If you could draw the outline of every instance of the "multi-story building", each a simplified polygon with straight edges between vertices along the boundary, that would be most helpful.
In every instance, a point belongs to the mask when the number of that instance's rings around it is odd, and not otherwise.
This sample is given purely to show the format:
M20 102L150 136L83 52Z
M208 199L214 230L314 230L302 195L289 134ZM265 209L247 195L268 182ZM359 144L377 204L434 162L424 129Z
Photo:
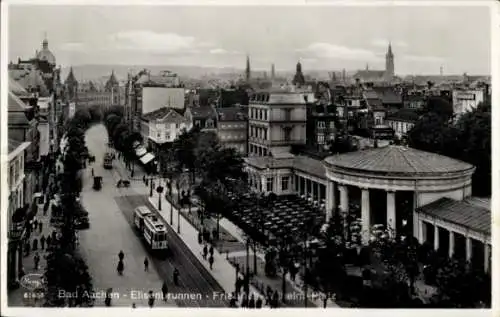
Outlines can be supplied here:
M134 77L129 76L126 87L125 106L126 106L125 113L134 130L139 131L141 128L141 118L144 114L149 113L164 107L179 109L185 109L185 90L177 74L167 71L160 72L158 75L151 75L149 71L143 70Z
M320 152L327 150L329 141L334 140L338 123L337 111L330 89L324 85L320 85L318 88L317 101L315 104L308 105L307 110L307 122L306 126L307 144L310 147Z
M155 152L163 145L172 143L184 130L189 130L191 127L191 123L184 117L183 110L172 108L164 107L146 114L142 116L141 129L141 134L144 140L146 140L150 151Z
M248 135L248 121L246 108L239 106L240 107L216 108L217 114L217 135L220 142L223 147L234 148L245 157L247 155Z
M288 153L292 145L306 145L306 137L307 105L314 101L314 94L310 89L299 90L292 87L282 87L281 89L260 91L256 93L250 98L248 111L249 121L249 147L248 151L250 156L266 156L270 155L277 156L281 153Z
M480 103L484 101L484 90L480 89L457 89L452 91L453 109L454 115L461 115L466 112L470 111L476 108Z
M186 108L184 115L192 127L196 127L204 131L211 131L216 132L217 126L217 113L213 107L206 106L204 107L190 107Z
M90 81L77 84L76 93L76 106L81 107L100 106L103 111L111 106L120 105L125 105L125 87L121 86L117 79L113 70L110 76L104 85Z
M9 288L15 287L19 285L18 279L19 273L23 266L22 263L23 258L22 245L22 240L25 233L25 222L27 210L24 197L25 183L24 163L27 152L31 142L19 142L10 138L8 141L8 172L7 176L8 192L7 228L8 236L8 245L7 270L8 284Z
M395 136L402 137L406 136L409 131L413 128L415 124L418 120L420 116L416 110L412 109L402 109L388 116L385 121L387 125L391 127L395 132Z
M26 172L24 196L24 202L31 205L34 192L39 189L39 182L40 156L40 133L38 130L37 111L37 107L28 106L19 98L10 91L8 94L8 138L20 142L29 142L30 144L26 151L25 167L24 168Z

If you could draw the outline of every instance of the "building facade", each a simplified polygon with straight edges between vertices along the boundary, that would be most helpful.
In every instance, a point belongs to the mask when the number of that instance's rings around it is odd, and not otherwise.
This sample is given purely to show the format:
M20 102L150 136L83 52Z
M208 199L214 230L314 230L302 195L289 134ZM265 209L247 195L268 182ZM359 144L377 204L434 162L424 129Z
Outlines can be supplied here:
M31 143L27 142L20 142L10 139L8 141L8 172L7 177L8 193L7 228L8 236L7 277L9 289L19 285L19 273L23 266L23 261L22 240L25 233L25 214L27 210L24 197L25 183L24 162L25 164L26 151Z
M204 106L206 107L200 106L202 107L188 107L185 112L184 115L192 127L196 127L204 131L210 131L217 132L217 113L214 107Z
M246 108L242 107L230 107L226 108L216 108L217 114L217 135L220 142L223 147L233 148L238 151L241 155L245 156L247 155L248 135L248 121Z
M156 152L163 144L170 144L175 141L180 134L185 130L191 129L191 124L183 115L182 110L164 107L142 116L141 134L144 140L148 140L148 145L151 151Z
M452 94L453 110L455 115L461 115L467 112L477 108L480 103L484 101L484 91L480 89L456 89L458 90L453 90Z
M249 126L249 146L248 153L252 156L259 156L276 155L289 152L292 145L306 145L307 105L311 104L314 100L314 93L309 90L297 90L292 87L288 87L277 90L269 90L256 93L250 98L248 110Z

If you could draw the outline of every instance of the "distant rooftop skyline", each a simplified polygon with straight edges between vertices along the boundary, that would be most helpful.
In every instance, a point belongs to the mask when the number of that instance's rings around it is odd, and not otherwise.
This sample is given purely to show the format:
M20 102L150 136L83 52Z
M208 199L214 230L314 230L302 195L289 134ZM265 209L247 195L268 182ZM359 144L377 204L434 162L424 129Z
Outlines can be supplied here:
M488 7L437 7L339 7L335 6L315 7L277 7L149 6L19 6L9 5L9 60L26 59L34 56L36 50L40 50L46 33L49 48L55 56L57 64L62 66L94 64L207 66L245 69L246 55L250 56L251 70L270 72L273 62L277 72L293 71L298 60L302 63L305 74L314 70L331 71L364 69L368 63L370 69L384 70L387 47L390 41L395 57L395 75L424 74L439 74L442 66L444 74L467 74L490 75L490 15Z

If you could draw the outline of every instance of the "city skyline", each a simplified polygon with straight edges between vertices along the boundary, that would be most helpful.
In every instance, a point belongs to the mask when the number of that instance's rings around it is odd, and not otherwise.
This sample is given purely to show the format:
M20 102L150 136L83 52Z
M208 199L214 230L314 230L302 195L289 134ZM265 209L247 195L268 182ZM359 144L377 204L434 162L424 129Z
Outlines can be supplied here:
M385 54L390 41L395 55L395 74L439 74L441 66L444 74L490 74L490 20L488 7L340 7L332 6L320 7L268 6L264 7L164 6L21 6L10 5L9 10L9 60L32 57L39 49L46 33L50 49L56 57L57 64L63 66L96 64L205 66L244 69L246 56L250 56L252 70L270 70L274 62L277 71L292 70L299 60L305 70L322 70L326 71L346 69L350 71L358 69L384 69ZM35 21L38 32L33 32L30 21ZM474 23L463 23L472 19Z

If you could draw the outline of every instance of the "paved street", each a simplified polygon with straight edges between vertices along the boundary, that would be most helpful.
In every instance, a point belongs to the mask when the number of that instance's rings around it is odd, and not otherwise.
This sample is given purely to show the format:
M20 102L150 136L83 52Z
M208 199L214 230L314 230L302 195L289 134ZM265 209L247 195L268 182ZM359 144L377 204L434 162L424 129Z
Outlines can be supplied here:
M141 182L132 182L132 186L127 189L116 189L116 182L120 177L116 170L105 170L101 167L103 154L106 150L106 138L107 134L104 126L98 125L88 130L86 141L90 152L96 156L96 163L87 169L85 187L82 193L82 200L90 215L91 228L81 233L80 242L82 249L82 253L87 259L90 270L94 278L94 287L98 290L110 287L121 294L129 294L133 290L148 292L150 289L159 293L163 279L167 282L171 296L177 296L174 304L171 300L166 303L161 303L157 300L156 305L172 305L192 307L222 307L227 306L228 302L213 298L213 294L223 291L214 279L196 259L184 243L173 233L169 232L169 241L171 248L171 255L166 259L157 259L149 255L141 238L137 235L132 226L132 216L133 210L137 205L148 204L147 197L136 194L139 186L145 187ZM129 306L134 302L139 306L146 305L148 299L136 300L123 296L113 304L121 306ZM121 249L125 254L125 269L124 276L118 276L116 272L117 254ZM90 168L94 168L94 174L103 176L103 187L101 191L92 190L91 173ZM180 270L180 287L174 287L172 280L172 274L174 266ZM144 272L143 262L146 255L149 259L150 267L149 272Z

